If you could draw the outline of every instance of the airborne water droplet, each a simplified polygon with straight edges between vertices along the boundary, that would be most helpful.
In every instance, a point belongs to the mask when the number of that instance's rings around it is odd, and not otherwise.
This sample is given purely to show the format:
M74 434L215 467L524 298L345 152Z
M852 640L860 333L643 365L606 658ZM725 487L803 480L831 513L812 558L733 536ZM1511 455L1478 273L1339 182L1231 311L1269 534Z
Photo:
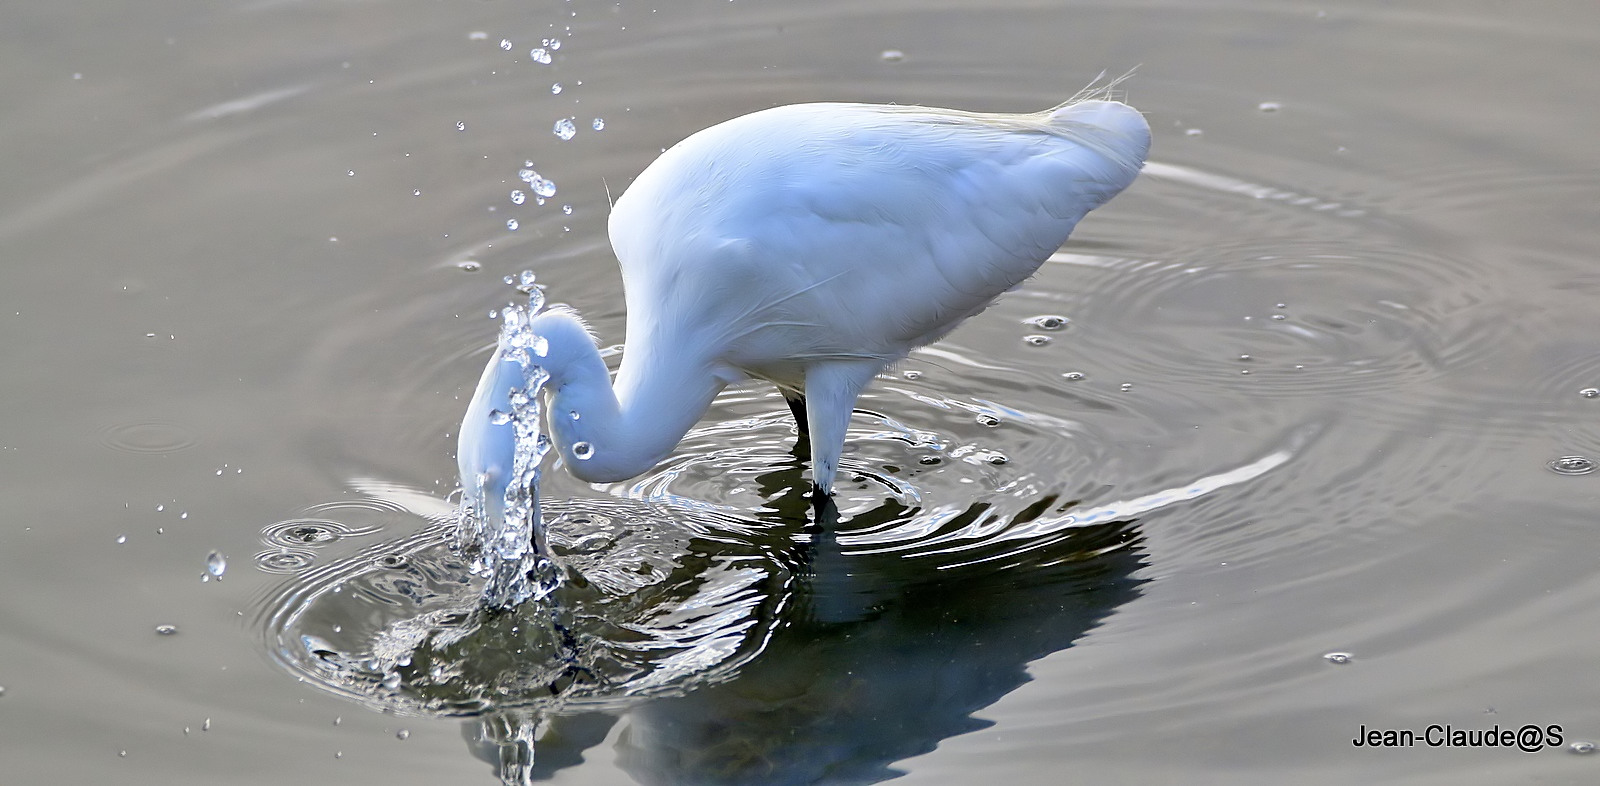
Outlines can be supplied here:
M396 736L399 740L403 741L409 738L411 732L407 729L401 729L396 732Z
M500 49L508 51L513 48L513 43L508 39L503 39L500 43Z
M1261 102L1258 106L1259 111L1266 112L1274 112L1281 109L1281 104L1277 102L1268 101L1266 102Z
M509 219L506 223L507 229L511 231L516 231L519 226L517 219Z
M530 58L535 62L541 64L548 64L552 62L552 58L549 52L543 48L536 48L530 51Z
M520 205L524 203L526 199L526 196L524 192L520 190L512 190L510 193L510 201L516 205Z
M563 89L562 85L559 83L555 83L551 85L550 91L552 95L557 95L561 93Z
M208 555L206 567L207 571L211 576L219 578L224 574L227 565L225 556L221 552L213 551Z
M556 121L553 127L553 133L559 138L565 141L573 138L576 133L576 128L572 118L563 118Z
M602 131L605 126L605 121L601 118L598 117L593 119L591 126L594 131Z
M573 444L572 451L575 458L579 460L586 460L590 458L594 455L594 448L590 443L581 441Z

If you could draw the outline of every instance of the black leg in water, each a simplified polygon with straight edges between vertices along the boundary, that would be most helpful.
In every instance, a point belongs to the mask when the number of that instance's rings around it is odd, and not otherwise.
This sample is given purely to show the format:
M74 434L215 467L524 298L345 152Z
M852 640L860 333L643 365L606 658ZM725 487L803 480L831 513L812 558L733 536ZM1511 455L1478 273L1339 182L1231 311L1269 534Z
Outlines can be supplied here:
M791 412L797 423L799 433L802 439L808 437L809 431L804 394L797 394L793 395L787 391L782 391L785 400L789 407Z

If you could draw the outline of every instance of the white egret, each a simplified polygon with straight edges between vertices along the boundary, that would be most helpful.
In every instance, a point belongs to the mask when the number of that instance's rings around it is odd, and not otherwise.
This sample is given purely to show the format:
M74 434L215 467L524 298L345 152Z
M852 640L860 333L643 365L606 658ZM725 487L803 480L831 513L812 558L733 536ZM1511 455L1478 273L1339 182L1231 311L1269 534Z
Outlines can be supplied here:
M547 340L547 353L536 361L548 374L548 431L569 472L587 482L612 482L640 475L669 454L727 384L754 377L775 383L809 440L814 488L831 495L854 403L873 377L919 346L935 341L1036 272L1085 215L1130 185L1145 163L1150 130L1142 115L1125 104L1096 97L1029 114L984 114L937 108L830 103L783 106L738 117L689 136L649 165L614 204L608 226L626 290L626 348L614 385L587 325L571 310L553 309L534 318L532 329ZM461 428L458 454L463 488L495 516L513 463L514 439L504 416L509 391L524 386L522 366L507 359L504 346L489 361Z

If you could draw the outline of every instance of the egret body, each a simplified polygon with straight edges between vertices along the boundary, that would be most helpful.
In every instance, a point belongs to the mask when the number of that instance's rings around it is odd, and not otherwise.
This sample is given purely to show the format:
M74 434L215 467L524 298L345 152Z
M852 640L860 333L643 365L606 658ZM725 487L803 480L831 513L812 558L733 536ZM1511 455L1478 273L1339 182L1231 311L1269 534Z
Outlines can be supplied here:
M569 472L588 482L612 482L642 474L670 453L726 385L752 377L776 384L809 438L814 486L830 495L855 400L873 377L917 347L933 342L1030 276L1063 243L1083 216L1129 186L1145 163L1150 130L1140 113L1117 101L1085 100L1035 114L983 114L931 108L833 103L782 106L736 118L696 133L665 152L640 174L613 206L608 229L626 287L626 349L614 384L586 325L572 310L554 309L535 317L531 328L547 340L547 353L535 361L548 372L549 433ZM505 489L515 447L511 429L494 411L508 412L508 391L524 386L522 370L501 347L489 361L462 425L458 455L463 486L493 509Z

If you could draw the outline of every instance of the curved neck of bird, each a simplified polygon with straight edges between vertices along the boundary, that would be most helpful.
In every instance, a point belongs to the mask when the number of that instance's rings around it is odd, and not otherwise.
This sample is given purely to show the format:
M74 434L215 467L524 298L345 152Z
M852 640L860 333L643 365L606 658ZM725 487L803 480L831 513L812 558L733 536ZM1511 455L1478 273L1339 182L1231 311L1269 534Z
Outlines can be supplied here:
M725 383L704 364L654 351L655 347L635 346L625 355L615 386L595 343L576 316L567 312L548 312L535 318L531 328L549 342L544 365L551 375L547 385L549 431L555 448L573 475L587 482L613 482L639 476L668 455L705 411Z

